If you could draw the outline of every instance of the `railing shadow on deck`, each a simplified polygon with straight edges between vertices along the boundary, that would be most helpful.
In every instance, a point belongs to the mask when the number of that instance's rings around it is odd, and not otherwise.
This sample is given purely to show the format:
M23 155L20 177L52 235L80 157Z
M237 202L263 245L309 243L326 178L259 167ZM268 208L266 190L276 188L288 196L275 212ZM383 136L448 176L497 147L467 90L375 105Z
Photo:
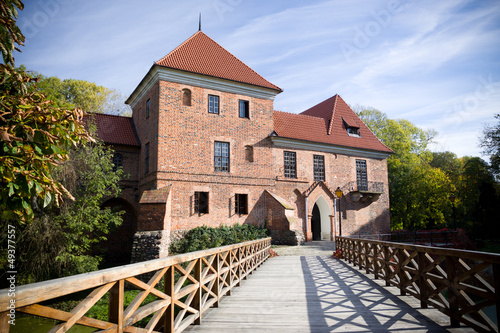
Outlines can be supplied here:
M316 257L301 257L302 267L306 281L306 290L308 311L311 332L320 331L335 331L342 329L354 332L379 332L428 330L432 332L450 332L402 300L343 261L331 258L318 256Z
M192 323L201 324L203 314L209 307L217 307L221 298L225 295L230 295L233 288L240 285L242 281L268 258L271 244L271 237L222 247L174 256L52 280L16 287L14 298L7 288L0 291L0 333L9 332L8 314L13 312L26 313L36 316L54 319L60 322L52 328L51 332L65 332L76 324L112 332L181 332ZM70 312L61 311L42 304L42 302L88 290L91 293ZM109 313L107 321L84 317L88 310L103 297L109 297ZM125 306L124 301L125 290L131 288L140 291L131 303ZM145 327L137 327L137 321L147 318ZM153 295L155 300L146 304L145 300L148 295Z
M433 307L449 316L452 327L457 327L462 323L481 332L498 332L498 321L500 314L500 255L489 253L413 245L343 237L336 237L336 247L342 251L343 259L369 274L373 274L375 279L385 280L386 286L394 286L400 289L400 294L413 296L420 300L421 308ZM487 316L484 311L489 308L494 308L494 319Z

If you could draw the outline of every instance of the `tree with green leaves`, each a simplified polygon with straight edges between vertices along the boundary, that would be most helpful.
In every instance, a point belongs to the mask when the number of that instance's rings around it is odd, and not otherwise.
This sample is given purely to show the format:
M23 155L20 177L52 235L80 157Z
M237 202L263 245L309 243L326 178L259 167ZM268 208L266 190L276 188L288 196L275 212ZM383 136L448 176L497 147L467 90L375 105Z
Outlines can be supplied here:
M91 113L101 113L127 115L131 114L129 107L124 104L124 97L117 90L104 87L84 80L68 79L61 80L59 77L47 77L40 74L35 74L40 79L37 86L43 92L60 107L66 107L70 106L80 108L86 112Z
M47 93L57 98L55 90L43 85L47 92L41 91L37 85L40 80L24 69L14 67L13 51L17 50L16 45L22 45L24 37L15 23L18 9L24 9L21 1L0 0L0 37L2 56L4 64L0 64L0 143L2 151L0 158L0 219L16 226L17 257L16 262L19 266L19 279L24 283L38 281L48 278L96 270L101 258L93 254L93 246L104 239L110 230L121 224L120 212L113 211L109 208L101 209L103 201L119 193L118 183L122 173L121 169L113 171L112 152L101 143L95 141L85 128L83 120L85 112L76 107L89 96L86 90L72 89L73 99L61 98L54 102L47 98ZM78 81L74 87L91 86ZM72 199L63 201L63 196Z
M32 204L36 198L40 198L46 207L52 202L60 204L64 197L73 198L69 191L59 182L53 178L52 171L55 166L60 165L68 160L70 147L93 140L85 129L83 121L84 112L79 108L69 109L56 107L45 95L36 89L37 79L32 77L22 70L15 68L13 52L20 50L16 47L24 44L24 37L16 23L18 9L22 10L24 6L22 2L17 0L0 0L0 47L4 64L0 64L0 148L2 152L0 159L0 207L2 220L19 219L25 222L31 222L34 216Z
M122 212L115 211L108 207L104 208L101 206L104 200L117 196L120 192L119 181L123 176L123 169L113 170L114 165L112 161L113 151L107 147L100 141L70 150L70 160L53 170L54 178L65 186L75 197L75 201L65 201L58 207L52 204L44 208L35 206L35 218L31 224L24 226L18 226L19 234L18 247L23 249L18 259L20 265L19 270L22 277L22 282L34 282L51 278L97 270L103 256L94 248L100 242L106 239L106 235L121 225L122 221L121 216Z
M487 162L478 157L462 157L463 166L463 170L457 196L460 198L460 205L457 207L459 210L461 225L473 234L474 237L487 238L494 238L500 236L500 226L498 223L498 217L500 214L500 185L496 181L490 167Z
M483 149L483 153L490 155L490 161L491 167L497 178L500 174L500 114L496 114L495 117L498 121L496 125L489 126L485 126L481 142L481 146Z
M418 229L439 228L446 226L446 221L450 207L447 201L448 196L454 189L453 185L448 177L442 170L433 167L429 164L432 159L432 154L427 147L437 133L432 130L423 130L406 120L397 120L389 119L384 113L372 108L358 109L358 115L377 136L380 140L395 152L388 160L389 189L391 208L391 226L392 230L403 229L414 230Z

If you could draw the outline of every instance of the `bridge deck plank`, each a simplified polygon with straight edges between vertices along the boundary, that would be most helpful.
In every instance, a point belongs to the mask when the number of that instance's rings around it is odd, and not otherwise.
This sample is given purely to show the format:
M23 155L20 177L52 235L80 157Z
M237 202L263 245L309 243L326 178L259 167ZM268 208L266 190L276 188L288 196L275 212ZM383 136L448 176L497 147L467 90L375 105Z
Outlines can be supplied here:
M383 281L373 280L373 275L366 275L342 261L325 256L283 256L269 259L235 290L232 295L223 299L218 307L205 312L201 326L192 325L184 332L221 332L377 332L475 332L468 328L450 328L449 318L435 309L420 309L418 300L408 296L397 296L399 291L395 288L382 287Z

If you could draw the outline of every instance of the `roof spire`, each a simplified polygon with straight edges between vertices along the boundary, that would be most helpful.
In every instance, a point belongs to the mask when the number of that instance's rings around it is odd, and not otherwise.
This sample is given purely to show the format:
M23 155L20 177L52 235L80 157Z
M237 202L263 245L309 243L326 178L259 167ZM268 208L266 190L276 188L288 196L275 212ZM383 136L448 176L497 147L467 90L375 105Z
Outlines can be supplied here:
M200 11L199 18L199 30L197 31L201 31L201 13Z

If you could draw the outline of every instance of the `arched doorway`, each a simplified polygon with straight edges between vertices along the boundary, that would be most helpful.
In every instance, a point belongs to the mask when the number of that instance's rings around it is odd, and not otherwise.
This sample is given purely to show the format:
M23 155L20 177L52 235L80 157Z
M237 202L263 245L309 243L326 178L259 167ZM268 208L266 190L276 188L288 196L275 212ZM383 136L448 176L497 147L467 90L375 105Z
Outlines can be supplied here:
M331 223L330 219L331 211L330 207L328 203L321 195L317 200L313 208L311 220L311 228L313 235L313 240L331 240Z
M321 240L321 215L317 204L315 204L313 209L311 221L313 240Z
M133 242L133 238L137 228L137 218L134 207L125 200L121 198L114 198L107 201L101 206L102 208L109 207L114 210L122 211L126 212L122 216L123 222L121 226L116 229L111 231L107 236L107 240L100 243L98 247L103 251L105 264L114 266L120 264L126 264L130 263Z

